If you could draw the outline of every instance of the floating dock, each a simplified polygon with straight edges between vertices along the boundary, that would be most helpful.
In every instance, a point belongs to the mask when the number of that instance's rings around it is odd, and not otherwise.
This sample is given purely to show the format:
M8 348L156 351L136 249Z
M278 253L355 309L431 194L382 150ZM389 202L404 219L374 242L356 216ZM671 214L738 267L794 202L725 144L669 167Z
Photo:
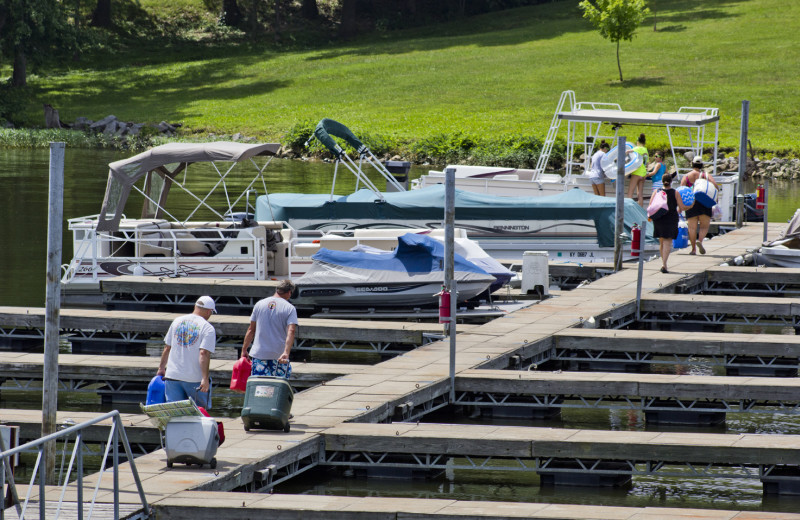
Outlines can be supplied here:
M452 425L415 423L429 413L449 406L449 341L437 341L295 395L291 432L244 431L238 418L224 419L227 441L218 451L216 473L179 466L167 470L162 450L135 459L145 490L159 518L250 518L263 514L310 518L576 518L659 518L676 517L800 519L799 514L658 508L638 508L498 502L469 502L368 497L292 496L251 494L255 491L266 491L315 467L335 466L367 471L385 464L399 471L458 469L529 471L538 475L542 485L621 485L639 475L678 475L682 478L701 479L722 475L761 480L765 494L797 494L800 474L800 435L704 434L493 426ZM502 384L476 373L482 370L518 368L521 359L535 349L557 349L559 341L606 341L609 347L633 351L648 341L679 352L681 340L658 330L608 331L582 328L588 325L611 328L636 321L636 269L627 269L480 326L458 332L455 364L459 389L472 392L480 385ZM536 389L557 383L567 387L570 377L580 378L579 390L605 395L602 388L624 390L628 399L654 397L694 401L696 395L715 395L726 406L783 393L788 401L771 403L793 409L796 379L773 381L739 376L732 388L729 377L632 374L529 374L504 369L507 391L535 397ZM707 302L707 297L696 295L697 300L678 300L668 289L744 253L761 241L762 226L751 225L706 242L707 255L687 256L684 249L670 256L670 274L659 273L659 261L647 262L644 267L642 315L662 306L658 301ZM793 302L767 298L749 307L747 301L734 312L727 305L713 311L731 319L742 319L760 307L773 316L790 316ZM780 358L795 358L796 344L792 336L784 347L763 336L737 334L740 349L750 340ZM707 346L692 344L685 349L717 351L728 349L726 337L719 337ZM123 481L123 500L132 504L138 501L131 480Z

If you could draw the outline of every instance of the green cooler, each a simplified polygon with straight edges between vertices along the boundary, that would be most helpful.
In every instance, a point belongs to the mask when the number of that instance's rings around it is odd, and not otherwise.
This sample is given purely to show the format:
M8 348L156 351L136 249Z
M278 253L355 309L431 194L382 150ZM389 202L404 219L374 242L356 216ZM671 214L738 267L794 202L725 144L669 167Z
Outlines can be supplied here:
M248 431L253 428L290 431L289 419L293 398L293 389L286 379L277 377L259 376L250 376L247 381L244 403L241 413L245 431Z

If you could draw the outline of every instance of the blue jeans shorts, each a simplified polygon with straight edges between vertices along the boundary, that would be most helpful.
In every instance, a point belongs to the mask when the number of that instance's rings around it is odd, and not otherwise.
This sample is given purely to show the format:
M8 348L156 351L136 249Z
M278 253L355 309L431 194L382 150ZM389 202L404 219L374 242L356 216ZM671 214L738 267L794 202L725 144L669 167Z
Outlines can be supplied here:
M254 376L271 376L289 379L291 375L292 369L290 362L284 363L280 363L276 360L264 360L251 357L252 364L251 375Z
M211 385L208 392L199 392L200 382L188 382L169 379L165 379L165 387L166 401L169 402L185 400L191 397L197 406L205 408L207 410L211 410Z

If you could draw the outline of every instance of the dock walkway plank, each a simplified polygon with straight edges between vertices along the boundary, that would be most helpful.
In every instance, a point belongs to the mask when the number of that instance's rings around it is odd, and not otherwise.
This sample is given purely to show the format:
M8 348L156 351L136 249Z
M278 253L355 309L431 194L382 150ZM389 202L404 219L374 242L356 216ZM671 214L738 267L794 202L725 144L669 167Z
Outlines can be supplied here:
M423 341L423 333L440 334L442 330L441 325L426 323L300 318L297 336L298 340L305 339L362 342L385 342L420 345ZM85 309L61 309L59 319L60 328L64 334L72 330L91 330L148 333L161 337L166 333L172 321L184 313L169 313L134 311L105 311ZM0 327L12 328L43 329L45 324L45 308L11 307L0 307ZM221 335L242 339L250 323L248 316L213 315L210 322ZM461 326L468 330L474 326L468 326Z

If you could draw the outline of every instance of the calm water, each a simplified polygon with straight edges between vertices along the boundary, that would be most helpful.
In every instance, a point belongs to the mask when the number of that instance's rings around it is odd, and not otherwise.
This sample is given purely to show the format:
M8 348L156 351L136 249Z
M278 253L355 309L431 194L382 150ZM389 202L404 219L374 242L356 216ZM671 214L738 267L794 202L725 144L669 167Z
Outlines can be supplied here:
M624 489L543 489L538 486L538 478L530 474L469 471L449 472L424 481L357 479L334 472L321 471L281 486L278 491L336 495L381 496L599 504L626 506L660 506L787 511L800 511L800 502L789 499L762 501L760 481L751 479L714 479L636 478L632 487ZM0 252L0 305L44 306L48 192L48 150L0 150L0 188L4 194L0 212L4 222ZM64 210L65 228L62 264L71 258L71 237L66 231L66 219L99 212L106 182L108 162L129 156L118 152L68 149L66 153ZM268 168L271 192L329 192L334 167L330 163L274 160ZM629 430L646 430L643 417L635 412L571 411L560 420L536 425L571 428ZM788 414L732 416L724 428L713 431L720 433L800 433L800 421ZM786 221L800 204L800 184L773 182L771 186L770 221ZM40 408L40 394L3 391L0 395L0 407ZM104 411L97 397L72 395L62 401L61 409ZM215 414L236 415L241 404L241 396L219 394L215 397ZM336 193L352 192L355 183L349 174L340 171ZM465 418L441 417L446 421L469 422ZM411 177L421 175L426 168L416 168ZM135 407L121 406L122 411L136 411ZM129 215L137 213L131 208L126 208ZM746 191L753 191L752 182Z
M49 165L49 150L0 149L0 189L4 195L4 202L0 207L2 246L0 250L0 305L33 306L45 306L45 286ZM107 163L127 157L129 153L76 149L67 149L65 158L64 229L62 263L68 262L72 254L71 237L66 228L66 219L99 213L107 178ZM314 161L292 161L275 159L267 168L269 183L267 188L270 192L329 193L333 174L333 164ZM772 205L769 211L770 222L787 221L800 204L800 183L773 182L770 189ZM354 177L340 167L335 193L342 194L351 192L355 186ZM412 169L412 177L416 177L427 171L423 166ZM127 215L136 215L138 208L128 207ZM754 190L751 182L747 188L748 192Z

